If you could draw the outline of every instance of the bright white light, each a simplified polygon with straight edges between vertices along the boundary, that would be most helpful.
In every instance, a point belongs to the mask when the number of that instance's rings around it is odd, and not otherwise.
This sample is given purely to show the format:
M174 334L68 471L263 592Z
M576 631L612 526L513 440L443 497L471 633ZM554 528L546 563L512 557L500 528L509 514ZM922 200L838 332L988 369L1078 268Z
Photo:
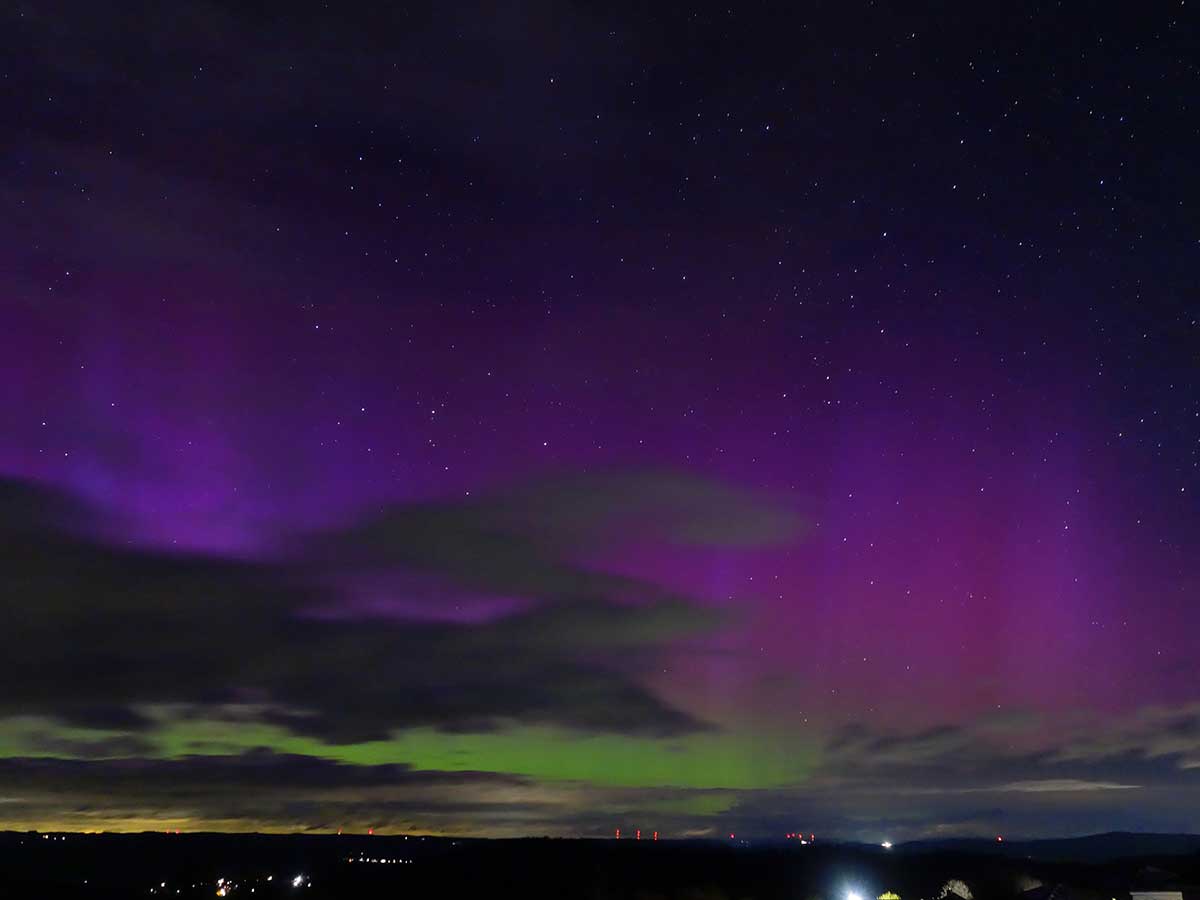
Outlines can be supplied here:
M292 879L292 886L297 887L301 886L304 882L304 875L298 875Z
M880 844L883 849L891 849L893 845L891 841L885 841Z
M848 891L845 896L845 900L863 900L862 896L858 893L854 891Z

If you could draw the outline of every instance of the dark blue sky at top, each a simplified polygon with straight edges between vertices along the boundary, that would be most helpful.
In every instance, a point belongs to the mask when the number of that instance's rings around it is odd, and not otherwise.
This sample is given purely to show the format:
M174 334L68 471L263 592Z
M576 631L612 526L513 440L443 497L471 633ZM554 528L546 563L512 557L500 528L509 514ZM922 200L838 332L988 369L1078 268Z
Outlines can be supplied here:
M1186 6L885 7L881 5L446 4L351 7L212 3L91 5L19 5L4 14L0 273L5 377L0 388L0 529L12 539L9 626L14 700L0 712L0 794L22 781L32 755L58 761L1 813L13 825L50 821L72 826L114 759L137 759L148 779L108 805L108 826L169 820L199 827L325 828L340 824L483 833L606 833L613 820L655 822L674 834L794 830L797 809L845 835L1200 827L1193 814L1200 745L1195 653L1200 432L1197 184L1200 29ZM313 792L313 811L246 810L222 791L165 803L152 789L164 766L198 789L248 780ZM220 642L236 621L245 638L287 636L254 666L239 643L207 660L202 638ZM75 661L50 683L37 684L40 659L55 652ZM371 660L372 687L343 680L350 659ZM146 685L166 665L179 679Z

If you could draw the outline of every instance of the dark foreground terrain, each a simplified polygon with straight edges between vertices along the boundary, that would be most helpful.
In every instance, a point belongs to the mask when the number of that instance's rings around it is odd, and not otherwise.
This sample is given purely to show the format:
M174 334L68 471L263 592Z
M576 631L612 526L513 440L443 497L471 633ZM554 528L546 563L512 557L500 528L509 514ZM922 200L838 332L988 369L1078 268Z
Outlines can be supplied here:
M891 849L845 844L731 844L712 842L565 840L474 841L374 836L161 835L103 835L0 833L0 897L63 898L186 898L209 897L310 900L388 897L447 898L609 898L717 900L854 900L871 900L889 890L905 900L965 900L964 891L976 900L1128 900L1132 890L1179 890L1184 900L1200 900L1200 839L1189 836L1104 835L1067 841L993 845L981 841L905 845Z

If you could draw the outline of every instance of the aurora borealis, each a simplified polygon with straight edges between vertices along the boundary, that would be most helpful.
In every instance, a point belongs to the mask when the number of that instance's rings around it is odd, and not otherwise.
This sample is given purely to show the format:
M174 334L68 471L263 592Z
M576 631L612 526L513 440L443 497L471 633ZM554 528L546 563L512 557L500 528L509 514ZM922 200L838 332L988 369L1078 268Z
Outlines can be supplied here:
M616 826L682 835L781 835L796 828L866 840L1000 832L1035 836L1121 829L1200 830L1200 493L1195 101L1199 84L1182 6L1157 11L885 10L869 3L744 10L659 4L461 4L332 10L321 4L132 4L113 9L69 2L0 12L24 52L10 61L0 197L0 551L1 555L0 828L399 831L473 835L609 835Z

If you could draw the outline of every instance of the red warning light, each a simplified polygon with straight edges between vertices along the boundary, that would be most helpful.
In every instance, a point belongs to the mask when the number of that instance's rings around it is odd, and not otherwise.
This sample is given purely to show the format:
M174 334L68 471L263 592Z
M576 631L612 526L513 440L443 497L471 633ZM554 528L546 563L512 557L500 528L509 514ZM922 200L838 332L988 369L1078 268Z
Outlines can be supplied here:
M641 833L640 829L637 829L635 833L635 839L640 841L640 837Z
M659 835L658 831L654 831L653 834L653 840L657 842Z
M373 827L369 827L368 830L368 835L373 835Z
M621 829L617 828L615 832L615 837L618 841L619 840L621 835Z
M729 836L730 839L735 839L735 835L734 833L730 833Z
M1003 842L1003 837L998 835L997 838L997 842Z

